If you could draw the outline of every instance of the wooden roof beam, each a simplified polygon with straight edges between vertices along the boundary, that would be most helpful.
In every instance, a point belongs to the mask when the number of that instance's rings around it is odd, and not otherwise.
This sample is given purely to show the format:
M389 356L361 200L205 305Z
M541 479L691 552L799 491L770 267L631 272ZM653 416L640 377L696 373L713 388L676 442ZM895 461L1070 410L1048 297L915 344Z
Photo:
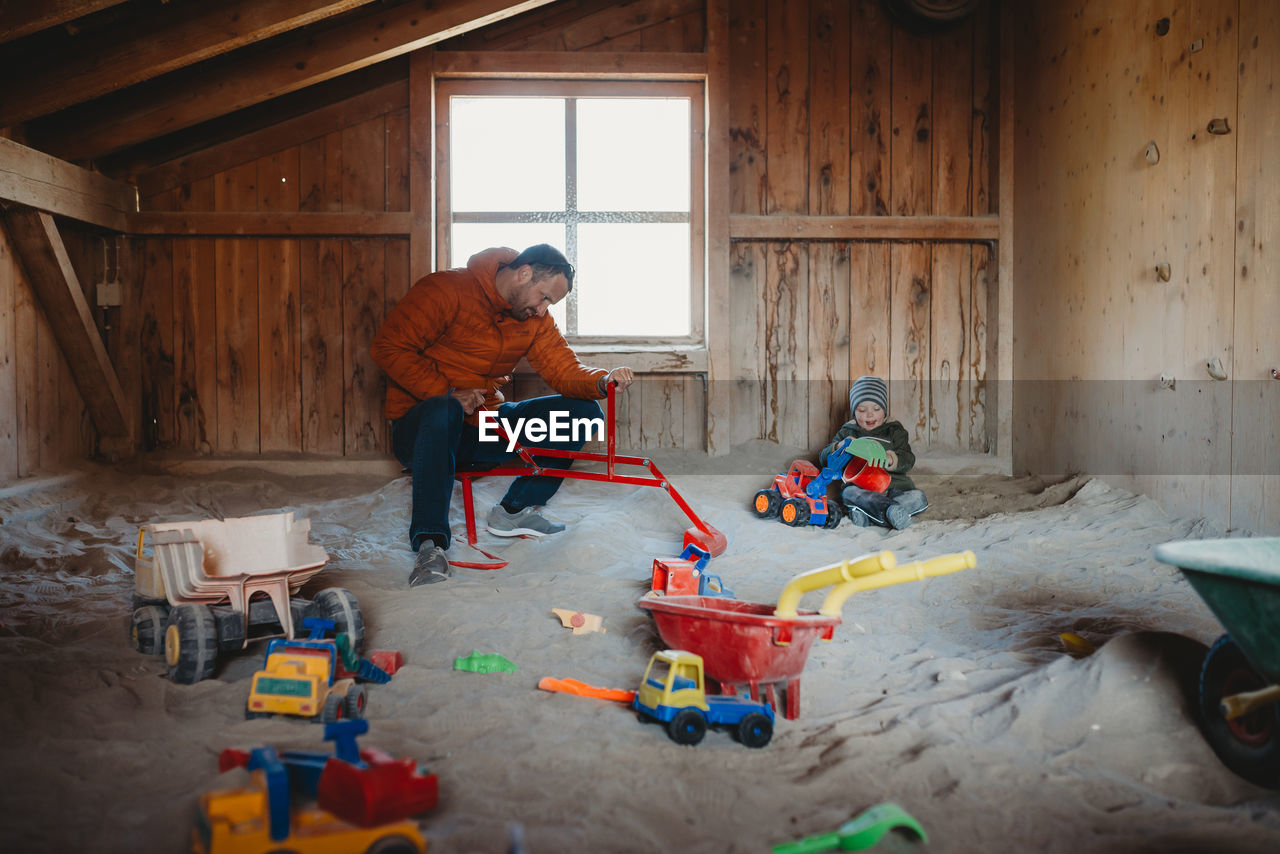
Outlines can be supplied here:
M52 215L41 211L22 209L7 212L4 217L16 256L20 259L96 428L102 437L108 439L129 439L130 430L124 393L93 319L82 289Z
M115 231L124 231L126 227L126 214L137 209L136 192L132 185L86 170L0 136L0 203L10 203L38 209Z
M194 66L153 82L167 84L144 93L129 92L107 98L28 125L29 139L42 149L68 160L81 160L114 152L153 138L301 89L541 6L552 0L439 0L432 2L415 1L343 21L341 26L283 36L265 44L246 47L217 69Z
M95 35L92 41L73 55L51 55L37 65L7 71L11 79L22 79L22 85L12 87L0 105L0 128L21 123L106 94L363 5L370 0L228 0L214 4L192 4L157 7L141 25L129 20Z
M30 0L0 0L0 43L6 42L63 24L67 22L120 4L123 0L41 0L37 2Z

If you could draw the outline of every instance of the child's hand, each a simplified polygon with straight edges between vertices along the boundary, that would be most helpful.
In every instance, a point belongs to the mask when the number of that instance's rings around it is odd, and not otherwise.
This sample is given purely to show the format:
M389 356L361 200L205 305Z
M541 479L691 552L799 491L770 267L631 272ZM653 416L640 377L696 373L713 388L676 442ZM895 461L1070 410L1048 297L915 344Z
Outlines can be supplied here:
M888 463L886 467L888 469L896 469L898 464L898 458L897 453L891 450L887 450L886 455Z

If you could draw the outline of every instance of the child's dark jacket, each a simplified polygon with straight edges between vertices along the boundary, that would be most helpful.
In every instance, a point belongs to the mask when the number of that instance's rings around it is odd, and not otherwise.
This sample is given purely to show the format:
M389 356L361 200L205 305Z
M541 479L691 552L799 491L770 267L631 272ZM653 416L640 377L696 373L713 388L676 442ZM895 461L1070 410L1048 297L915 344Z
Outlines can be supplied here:
M916 458L910 447L908 434L904 426L898 421L887 421L870 431L865 430L852 420L843 425L830 443L819 454L819 467L824 466L835 445L847 437L857 438L870 437L882 443L886 449L895 452L899 461L895 468L886 469L891 475L890 489L910 490L915 488L913 481L905 474L914 467Z

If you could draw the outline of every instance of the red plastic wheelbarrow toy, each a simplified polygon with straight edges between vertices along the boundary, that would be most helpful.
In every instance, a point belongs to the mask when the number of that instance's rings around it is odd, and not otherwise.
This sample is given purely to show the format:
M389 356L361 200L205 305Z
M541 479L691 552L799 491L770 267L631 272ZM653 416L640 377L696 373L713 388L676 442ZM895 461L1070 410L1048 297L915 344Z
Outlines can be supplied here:
M737 694L743 687L758 701L762 686L768 703L778 709L777 689L785 690L784 718L793 720L800 715L800 677L810 650L817 640L829 641L840 622L843 603L855 593L973 568L977 564L972 550L897 567L895 554L885 551L801 573L785 586L776 606L708 596L674 596L640 599L636 604L652 614L663 642L667 647L695 653L703 658L706 674L719 683L721 694ZM818 612L797 608L804 593L832 586Z
M642 457L618 455L616 450L615 382L610 382L607 391L606 454L538 448L534 450L538 457L598 462L605 464L605 472L547 468L539 464L530 450L517 443L514 448L520 462L471 471L458 471L455 476L462 484L467 541L472 548L489 558L489 562L449 561L455 566L479 569L500 569L508 563L478 547L472 486L475 477L539 475L661 488L668 493L693 524L684 532L682 548L694 545L714 556L722 555L728 544L724 534L700 518L650 459ZM621 475L616 469L626 466L645 469L646 475ZM509 439L505 431L497 424L499 434Z

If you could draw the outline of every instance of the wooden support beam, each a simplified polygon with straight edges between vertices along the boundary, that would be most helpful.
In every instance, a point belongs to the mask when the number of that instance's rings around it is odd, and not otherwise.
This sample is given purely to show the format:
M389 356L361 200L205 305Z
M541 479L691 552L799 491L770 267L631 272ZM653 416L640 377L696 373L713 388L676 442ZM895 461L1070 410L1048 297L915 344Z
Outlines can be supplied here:
M435 55L435 73L437 77L495 77L550 78L579 75L610 79L689 80L701 79L707 74L708 58L704 53L626 52L479 51L452 52L442 51Z
M93 320L89 307L53 217L43 211L15 210L6 213L4 219L16 254L20 259L96 428L102 437L108 439L130 439L128 413L122 388Z
M435 233L432 226L435 192L435 106L434 47L412 53L410 58L409 93L409 203L412 219L409 247L409 284L411 285L434 270L436 261Z
M117 231L124 231L125 213L136 209L136 193L133 186L81 168L0 136L0 201L38 209Z
M135 235L158 236L290 236L391 236L404 237L410 235L412 216L409 212L389 212L260 211L256 212L143 212L131 214L126 218L125 232Z
M71 161L97 157L301 89L541 6L551 0L525 0L513 4L504 0L440 0L436 2L411 2L341 22L340 26L288 35L238 51L231 62L214 62L215 67L193 66L156 81L148 90L121 93L28 125L30 137L43 149Z
M370 0L227 0L214 4L176 4L157 7L142 21L125 21L96 34L93 41L71 56L59 52L24 68L8 68L4 76L23 81L21 86L12 87L0 106L0 127L21 123L153 78L242 47L356 8Z
M63 24L67 22L120 4L123 0L38 0L0 0L0 43L6 42Z
M733 215L729 217L731 239L740 240L947 240L973 242L995 240L1000 236L1000 219L996 216L951 217L947 216L835 216Z
M707 146L705 184L707 196L706 212L706 272L707 306L706 329L709 360L706 386L705 441L708 455L721 456L730 453L733 428L732 367L730 291L731 287L730 146L730 61L729 0L706 0L707 49L706 134Z
M409 88L407 80L398 80L311 112L161 164L137 175L138 194L145 199L167 190L202 179L273 153L317 138L333 130L358 124L368 119L401 109L409 104Z

